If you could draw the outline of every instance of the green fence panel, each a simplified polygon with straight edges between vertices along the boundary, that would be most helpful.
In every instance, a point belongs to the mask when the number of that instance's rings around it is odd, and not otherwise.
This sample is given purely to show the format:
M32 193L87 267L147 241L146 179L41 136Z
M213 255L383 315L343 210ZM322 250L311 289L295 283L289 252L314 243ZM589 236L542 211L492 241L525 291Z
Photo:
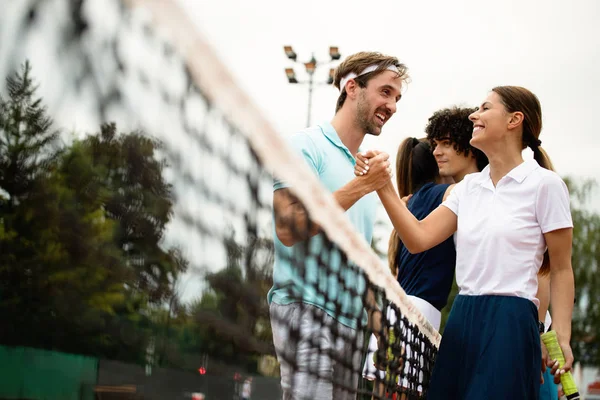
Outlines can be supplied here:
M0 398L7 399L56 400L93 400L93 387L96 383L98 374L98 359L94 358L29 348L0 346Z

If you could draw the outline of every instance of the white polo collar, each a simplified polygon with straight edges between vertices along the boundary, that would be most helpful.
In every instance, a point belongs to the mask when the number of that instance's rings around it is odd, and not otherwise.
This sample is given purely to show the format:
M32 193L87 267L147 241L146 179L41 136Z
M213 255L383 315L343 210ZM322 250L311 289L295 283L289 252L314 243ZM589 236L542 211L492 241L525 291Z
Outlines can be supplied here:
M536 160L532 159L528 159L511 170L506 176L510 178L519 184L523 182L528 175L540 167ZM479 174L474 180L475 183L482 186L487 187L493 188L493 185L491 181L490 171L490 167L488 164Z

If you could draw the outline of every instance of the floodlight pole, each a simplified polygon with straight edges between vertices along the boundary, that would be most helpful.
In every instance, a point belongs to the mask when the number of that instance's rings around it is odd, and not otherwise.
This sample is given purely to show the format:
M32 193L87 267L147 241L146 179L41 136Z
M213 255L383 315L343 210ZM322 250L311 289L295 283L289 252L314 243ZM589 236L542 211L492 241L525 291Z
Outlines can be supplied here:
M315 84L330 85L333 83L333 74L334 70L332 67L330 70L329 76L326 82L315 82L314 78L314 74L317 68L323 65L327 65L342 58L337 47L331 46L329 52L330 60L323 62L317 62L314 53L309 61L301 64L303 64L308 75L308 81L298 81L293 68L287 68L285 69L289 84L308 84L308 106L306 127L310 126L311 122L312 106L312 99ZM297 56L291 46L284 46L284 52L289 59L297 63L301 63L297 60Z
M307 121L306 126L309 127L311 123L311 116L312 102L313 88L313 84L314 70L313 72L308 74L309 75L308 86L308 102ZM313 56L313 61L314 59L314 54Z

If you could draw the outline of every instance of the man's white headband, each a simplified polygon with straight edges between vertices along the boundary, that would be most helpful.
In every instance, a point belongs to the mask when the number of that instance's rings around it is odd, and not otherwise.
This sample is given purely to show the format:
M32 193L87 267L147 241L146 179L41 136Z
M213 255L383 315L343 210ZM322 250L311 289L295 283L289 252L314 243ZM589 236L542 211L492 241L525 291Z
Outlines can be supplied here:
M349 80L366 74L375 71L379 68L379 64L372 64L364 69L364 70L357 75L356 73L352 72L343 77L340 81L340 92L344 90L346 84ZM398 69L395 65L391 65L386 68L386 69L394 72L399 73Z

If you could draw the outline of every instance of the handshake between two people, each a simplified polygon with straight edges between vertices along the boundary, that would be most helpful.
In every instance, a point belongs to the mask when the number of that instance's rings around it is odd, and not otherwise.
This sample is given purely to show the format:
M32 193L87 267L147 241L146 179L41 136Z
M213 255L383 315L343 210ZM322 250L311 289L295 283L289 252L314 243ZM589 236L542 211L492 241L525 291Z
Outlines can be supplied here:
M389 159L389 155L384 152L376 150L368 150L368 151L357 153L355 158L356 162L354 170L355 175L360 182L366 193L369 193L380 189L390 182L393 174Z

